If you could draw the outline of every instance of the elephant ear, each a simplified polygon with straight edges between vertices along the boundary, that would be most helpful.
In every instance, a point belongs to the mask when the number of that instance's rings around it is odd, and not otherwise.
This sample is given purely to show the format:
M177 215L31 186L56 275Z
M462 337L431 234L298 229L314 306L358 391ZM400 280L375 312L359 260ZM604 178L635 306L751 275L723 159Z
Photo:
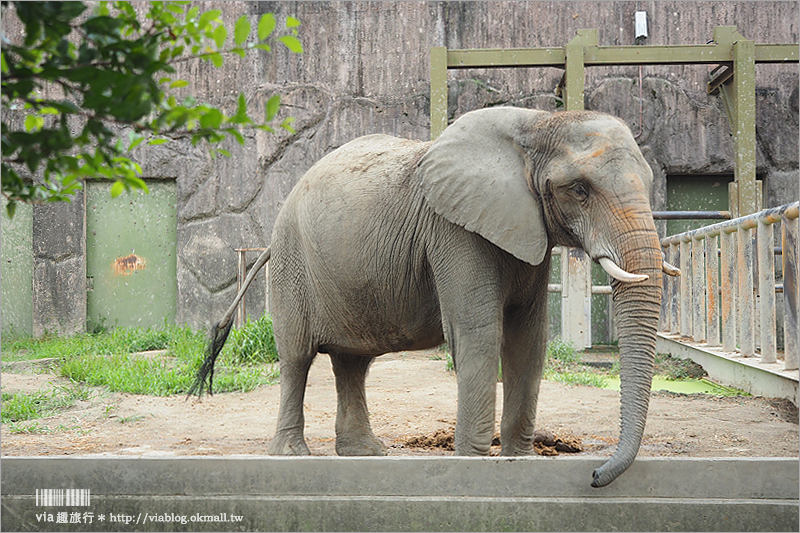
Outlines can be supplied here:
M549 113L517 108L489 108L465 114L447 128L439 138L434 141L419 165L420 184L425 198L435 211L449 221L479 235L521 260L533 265L541 263L547 251L547 236L539 197L528 186L530 164L522 148L516 140Z

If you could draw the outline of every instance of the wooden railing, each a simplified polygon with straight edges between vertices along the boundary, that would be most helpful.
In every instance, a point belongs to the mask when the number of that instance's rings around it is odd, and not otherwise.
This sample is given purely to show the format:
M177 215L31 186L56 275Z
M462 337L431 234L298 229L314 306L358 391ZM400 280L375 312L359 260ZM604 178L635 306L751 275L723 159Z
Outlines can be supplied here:
M665 277L662 305L661 330L731 352L738 352L745 357L754 356L758 350L762 363L775 363L778 357L776 338L776 293L783 296L784 370L797 370L800 332L798 322L798 201L786 205L665 238L661 242L668 262L679 266L683 274L677 278ZM777 250L774 245L773 224L781 222L782 246ZM780 250L783 278L776 283L775 256Z

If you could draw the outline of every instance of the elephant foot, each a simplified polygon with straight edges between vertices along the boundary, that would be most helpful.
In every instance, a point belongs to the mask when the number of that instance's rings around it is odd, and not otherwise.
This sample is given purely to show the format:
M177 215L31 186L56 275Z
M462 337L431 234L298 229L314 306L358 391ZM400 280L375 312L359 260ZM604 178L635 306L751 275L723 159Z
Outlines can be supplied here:
M534 441L530 437L518 436L517 437L505 438L501 438L502 447L500 453L501 456L527 456L535 454Z
M502 456L527 456L534 455L535 451L532 445L528 445L527 447L523 446L502 446L500 454Z
M339 456L381 456L385 455L385 447L383 443L373 435L368 435L360 438L354 438L351 436L344 438L337 437L336 442L336 451Z
M301 436L281 434L279 431L270 442L268 448L269 455L310 455L310 451L302 435Z

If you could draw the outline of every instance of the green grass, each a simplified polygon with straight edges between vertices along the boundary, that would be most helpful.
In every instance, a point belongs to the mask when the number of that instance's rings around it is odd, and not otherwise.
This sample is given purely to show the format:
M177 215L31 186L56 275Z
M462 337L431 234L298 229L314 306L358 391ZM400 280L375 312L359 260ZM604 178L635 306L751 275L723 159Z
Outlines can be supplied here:
M206 333L194 331L186 327L166 326L162 328L120 328L68 337L47 337L43 339L17 339L2 345L4 361L55 358L58 362L55 372L73 381L107 388L111 391L161 396L184 394L188 391L204 358L207 339ZM233 330L227 344L215 366L214 392L247 392L263 384L276 383L278 376L277 366L265 364L277 360L270 319L266 318L248 324L240 330ZM165 350L164 354L144 356L138 352Z
M223 355L229 355L242 363L271 363L279 361L276 349L271 317L265 315L252 323L249 319L241 329L233 329L230 334L223 350Z
M610 369L597 368L583 363L580 354L572 343L556 338L548 343L543 379L571 385L580 385L619 390L619 364L617 360ZM676 390L696 391L719 396L741 395L746 394L736 389L722 386L701 378L706 374L701 366L689 360L674 358L666 354L657 354L655 361L654 390L666 383L676 383L671 387ZM446 370L453 370L452 355L446 349ZM608 351L617 351L617 346L610 346ZM500 368L499 379L502 379L502 368Z
M603 373L598 372L582 364L580 355L575 348L573 343L564 341L560 337L548 342L546 353L546 360L543 375L544 379L571 385L581 385L602 388L607 387L607 376Z
M66 409L72 406L79 400L88 400L92 393L80 384L73 384L69 386L56 386L49 390L30 393L16 393L12 394L2 393L2 407L0 411L0 417L3 423L13 423L46 417L60 410Z

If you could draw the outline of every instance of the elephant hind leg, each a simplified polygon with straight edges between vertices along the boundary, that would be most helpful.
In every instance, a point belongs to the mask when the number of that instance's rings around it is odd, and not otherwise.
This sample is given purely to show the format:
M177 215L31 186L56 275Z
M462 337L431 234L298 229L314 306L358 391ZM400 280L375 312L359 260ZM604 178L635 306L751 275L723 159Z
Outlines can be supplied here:
M268 453L272 455L310 455L310 451L304 439L304 424L303 403L309 369L313 361L315 354L297 358L281 356L280 361L280 403L276 433L268 446Z
M336 451L339 456L385 455L385 448L382 442L376 438L371 429L366 401L365 381L368 368L374 358L366 356L358 356L346 354L330 354L337 392L337 414L335 426L336 432Z

